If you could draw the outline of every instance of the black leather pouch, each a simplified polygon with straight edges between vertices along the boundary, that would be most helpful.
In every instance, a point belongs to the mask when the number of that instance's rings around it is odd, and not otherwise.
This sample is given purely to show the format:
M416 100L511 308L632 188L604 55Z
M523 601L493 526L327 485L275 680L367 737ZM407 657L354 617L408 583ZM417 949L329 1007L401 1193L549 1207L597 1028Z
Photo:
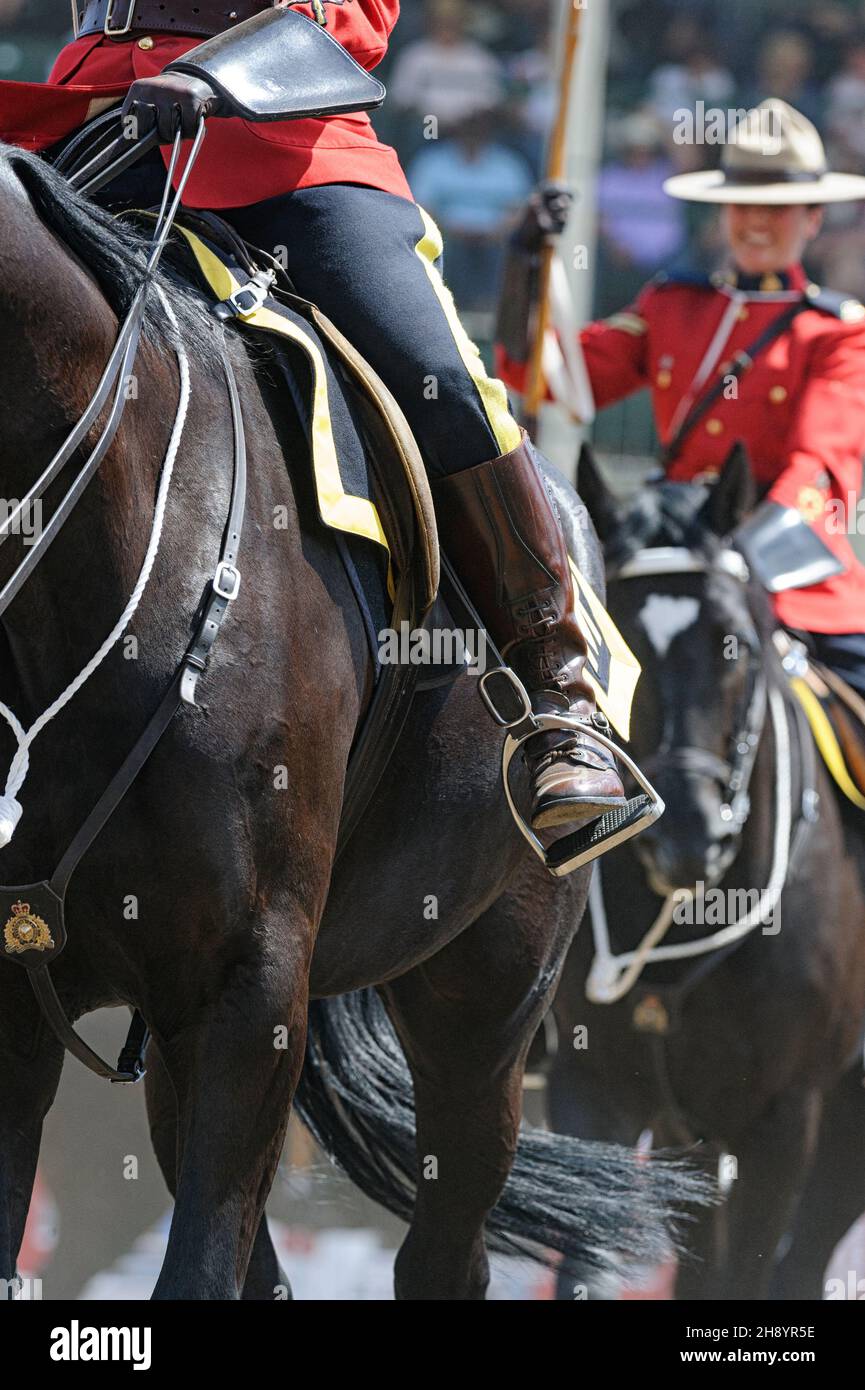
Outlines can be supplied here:
M324 28L291 9L268 9L207 40L167 66L164 71L193 75L208 83L223 100L225 108L219 115L235 115L254 122L274 121L368 110L381 106L385 96L385 86L364 70Z

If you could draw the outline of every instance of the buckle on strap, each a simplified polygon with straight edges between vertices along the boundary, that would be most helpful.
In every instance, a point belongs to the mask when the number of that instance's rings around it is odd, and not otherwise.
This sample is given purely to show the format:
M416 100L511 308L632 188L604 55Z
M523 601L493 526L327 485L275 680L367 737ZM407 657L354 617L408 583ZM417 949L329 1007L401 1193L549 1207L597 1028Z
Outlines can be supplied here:
M113 27L113 22L116 4L116 0L108 0L103 29L104 34L109 37L114 37L126 35L131 31L133 23L137 0L128 0L128 5L126 21L123 26Z
M479 679L479 693L487 710L497 725L507 730L518 730L525 722L534 720L530 697L524 685L512 668L503 665L484 672Z
M230 312L233 316L243 318L250 316L265 304L276 277L275 271L260 269L243 285L214 307L219 317L225 317Z
M218 565L213 578L212 586L215 593L229 602L233 601L239 592L241 576L236 566L227 561L221 560Z

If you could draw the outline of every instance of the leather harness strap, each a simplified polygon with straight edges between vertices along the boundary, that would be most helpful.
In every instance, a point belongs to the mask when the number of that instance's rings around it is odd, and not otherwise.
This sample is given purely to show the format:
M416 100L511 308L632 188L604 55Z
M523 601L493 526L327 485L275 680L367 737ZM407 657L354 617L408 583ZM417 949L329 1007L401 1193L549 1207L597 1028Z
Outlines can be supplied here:
M78 864L137 777L183 702L194 704L195 685L205 666L230 602L237 594L240 578L236 562L245 509L247 475L245 437L238 388L229 358L223 351L222 360L232 413L234 462L230 505L218 562L192 638L157 709L122 764L75 835L47 884L48 896L57 900L61 928L63 905L68 884ZM138 1010L134 1011L129 1033L116 1067L112 1067L95 1053L74 1030L66 1015L51 978L48 964L18 960L27 970L35 995L49 1024L63 1046L97 1074L114 1082L135 1082L144 1074L144 1055L150 1032ZM63 932L58 950L66 939Z
M33 990L45 1018L59 1040L68 1051L97 1075L112 1082L131 1083L141 1079L145 1070L144 1057L150 1034L146 1023L138 1010L134 1011L125 1043L121 1051L116 1067L112 1067L87 1044L69 1023L47 967L28 971Z
M730 379L737 379L752 366L755 359L783 333L802 310L812 307L812 300L805 293L772 321L749 346L736 354L728 370L717 376L708 390L694 402L675 434L660 451L660 462L666 469L677 457L685 440L726 389Z
M0 617L15 597L62 527L104 458L117 432L126 402L126 385L137 351L145 310L146 290L144 286L138 292L95 392L85 412L40 477L0 527L0 545L12 532L18 517L26 506L39 501L77 449L82 446L114 387L114 398L108 418L92 451L69 489L0 592Z

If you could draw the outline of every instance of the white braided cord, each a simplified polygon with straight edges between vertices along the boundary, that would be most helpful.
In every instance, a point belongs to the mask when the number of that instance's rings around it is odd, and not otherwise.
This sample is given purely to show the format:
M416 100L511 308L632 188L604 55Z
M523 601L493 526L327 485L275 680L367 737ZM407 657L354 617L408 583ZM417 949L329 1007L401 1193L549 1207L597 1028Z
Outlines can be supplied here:
M161 287L156 285L163 308L175 331L180 390L177 409L160 476L149 543L135 586L123 611L108 635L78 675L26 731L12 710L0 700L0 713L12 730L18 745L10 765L4 792L0 799L0 848L9 843L22 814L22 807L17 797L29 771L29 750L36 738L77 693L101 664L120 639L134 616L151 574L160 545L171 479L187 416L190 396L190 381L188 360L174 312Z
M781 897L787 876L792 825L792 777L790 740L783 695L773 687L768 693L775 740L776 776L776 809L772 865L768 882L755 905L744 918L698 940L663 946L658 945L672 925L675 906L685 900L681 895L695 897L692 889L677 889L666 898L655 920L636 949L617 956L611 950L599 868L597 864L588 895L595 950L594 960L586 983L586 997L594 1003L615 1003L631 989L647 964L664 960L690 958L730 945L750 933L773 913Z

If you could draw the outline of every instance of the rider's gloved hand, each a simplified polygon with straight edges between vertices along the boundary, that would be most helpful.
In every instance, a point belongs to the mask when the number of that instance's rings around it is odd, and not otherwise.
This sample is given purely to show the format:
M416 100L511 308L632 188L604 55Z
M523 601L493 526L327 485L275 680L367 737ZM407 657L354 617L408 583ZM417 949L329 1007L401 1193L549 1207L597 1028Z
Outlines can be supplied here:
M191 75L176 73L165 73L149 78L136 80L129 89L122 110L122 117L132 116L137 120L136 138L143 136L156 126L161 143L171 143L179 128L184 139L192 138L196 133L200 118L219 114L221 99L206 82Z
M549 241L562 233L568 220L574 198L573 192L567 184L556 181L547 181L538 185L528 202L524 215L514 234L514 241L524 251L537 252Z

